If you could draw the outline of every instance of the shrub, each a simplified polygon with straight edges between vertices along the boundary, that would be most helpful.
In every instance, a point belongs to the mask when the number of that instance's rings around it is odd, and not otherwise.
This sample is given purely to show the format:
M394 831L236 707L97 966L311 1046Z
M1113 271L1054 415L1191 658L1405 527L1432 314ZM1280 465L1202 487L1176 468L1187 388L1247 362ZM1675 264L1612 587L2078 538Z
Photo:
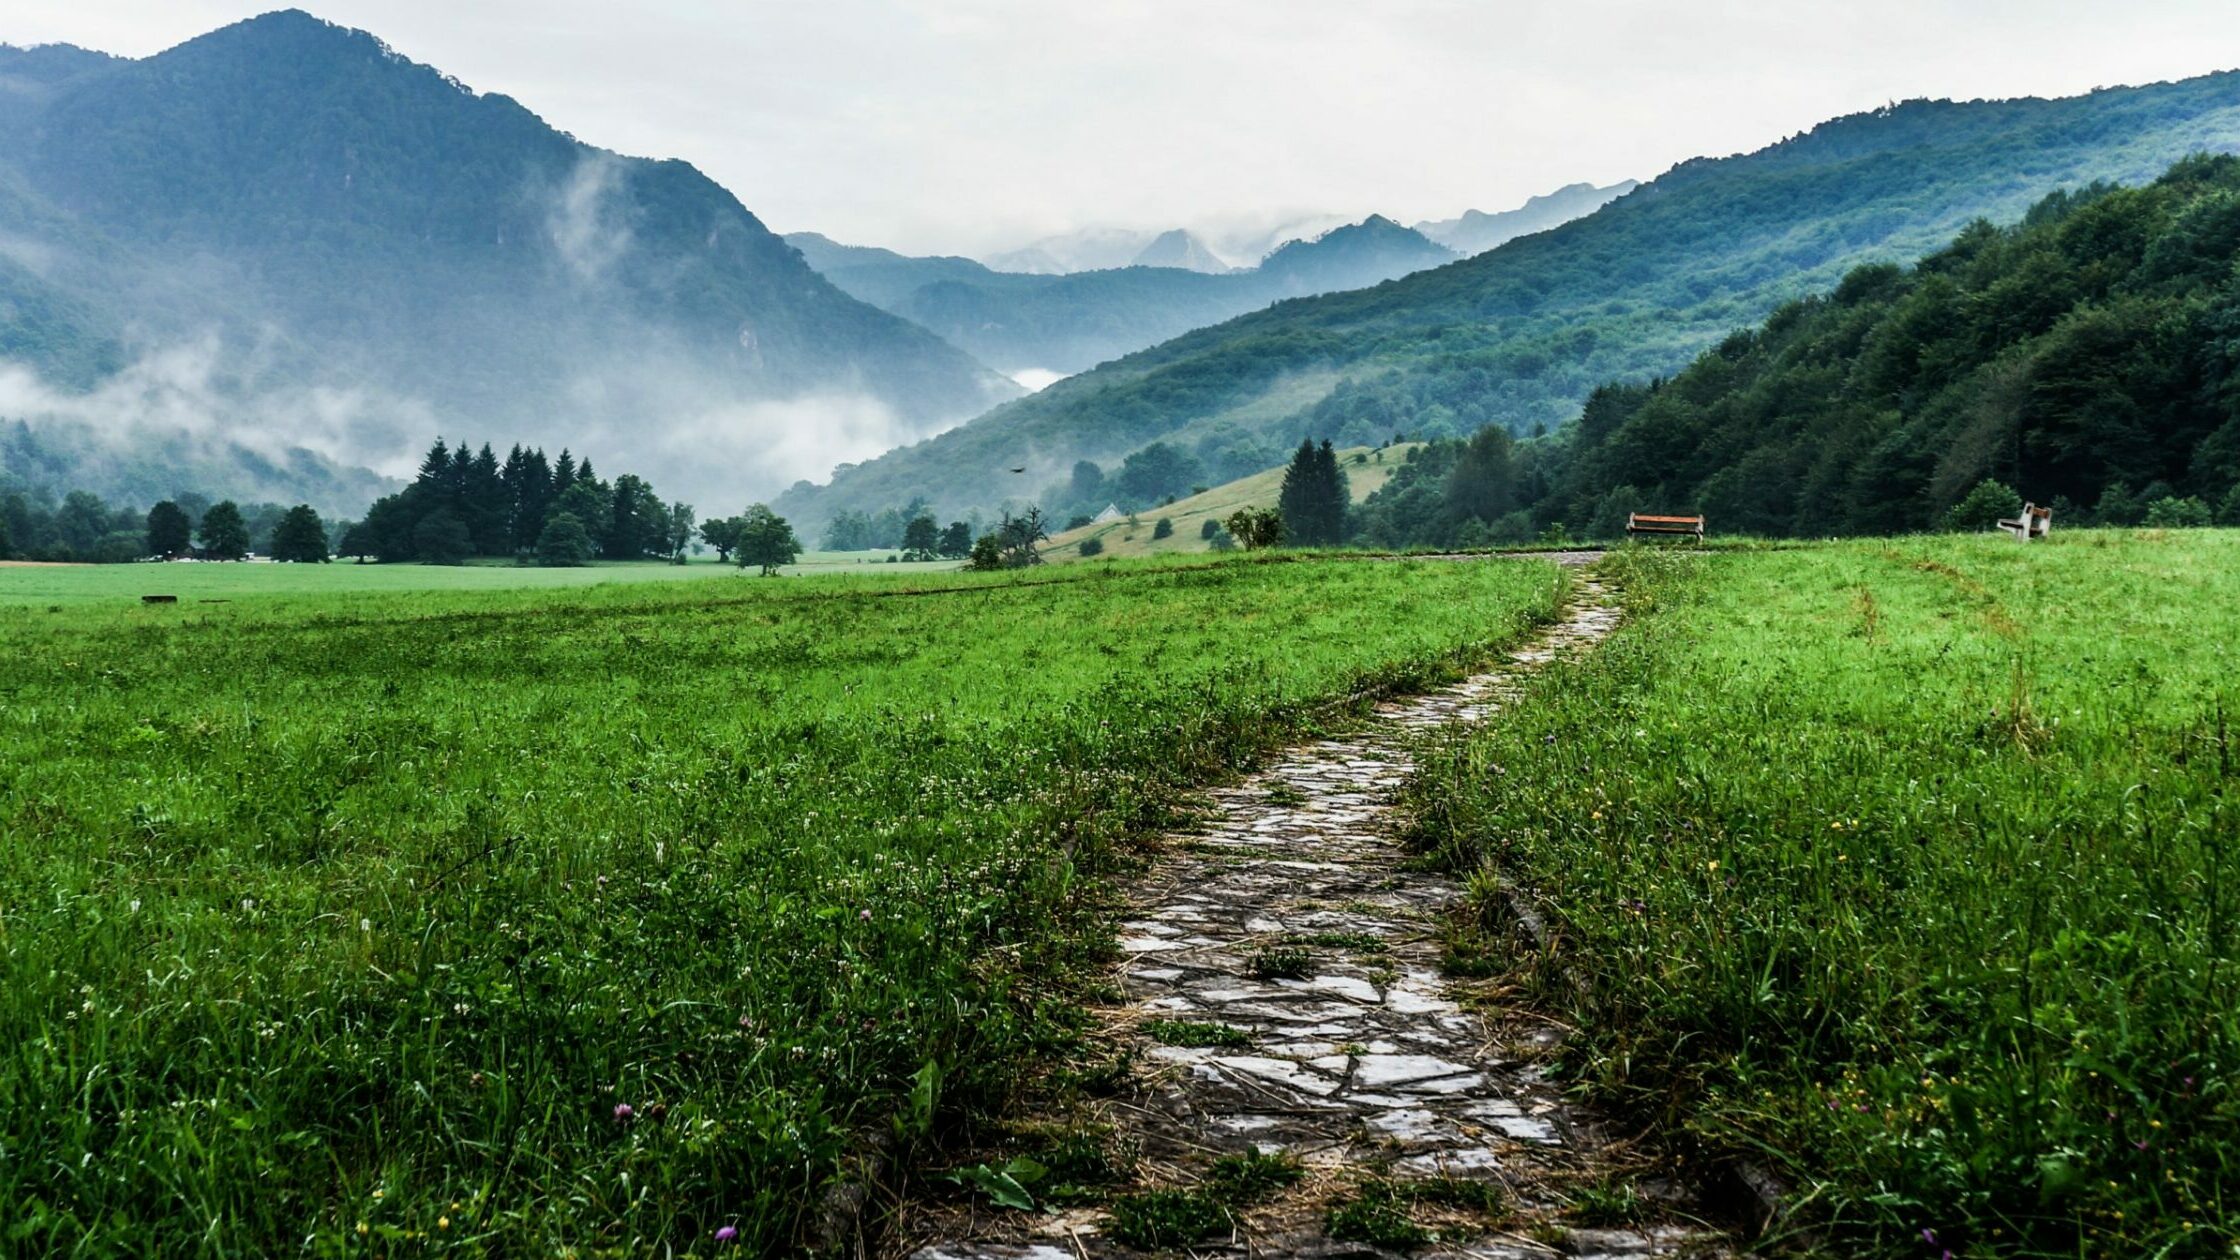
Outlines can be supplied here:
M1200 532L1200 539L1211 540L1222 533L1222 528L1219 522L1209 517L1202 524ZM2240 487L2236 487L2234 502L2240 503Z
M1068 519L1064 527L1067 531L1085 527L1093 523L1093 517L1086 514L1076 514Z
M1174 532L1173 524L1170 518L1161 517L1155 524L1152 535L1153 540L1163 539L1172 536Z
M1978 483L1961 500L1950 507L1943 518L1946 532L1975 532L1993 528L1999 520L2017 518L2023 509L2024 503L2020 495L2011 488L1993 479L1986 478Z
M1083 557L1092 557L1102 554L1104 550L1104 544L1101 537L1092 537L1082 541L1079 546L1079 554Z
M1280 514L1273 509L1246 507L1232 514L1225 523L1229 534L1248 551L1272 547L1281 542L1284 536L1284 523Z
M580 567L587 563L594 551L593 543L583 523L572 513L557 512L548 519L538 538L536 546L536 563L544 567Z
M2222 526L2240 527L2240 484L2236 484L2224 498L2216 512L2215 523Z
M2197 498L2165 496L2148 505L2144 517L2145 525L2156 528L2202 528L2211 525L2211 514L2207 505Z

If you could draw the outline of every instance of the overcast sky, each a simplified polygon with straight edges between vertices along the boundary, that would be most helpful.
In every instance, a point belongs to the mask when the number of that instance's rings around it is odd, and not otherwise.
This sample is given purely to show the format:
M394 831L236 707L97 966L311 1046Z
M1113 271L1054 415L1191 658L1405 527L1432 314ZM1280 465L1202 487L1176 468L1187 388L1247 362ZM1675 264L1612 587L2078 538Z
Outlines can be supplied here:
M2240 67L2240 13L2233 0L1871 0L1725 0L760 0L319 0L312 12L371 32L479 90L507 93L582 140L636 154L687 159L727 186L772 226L914 251L984 252L1090 224L1151 227L1378 211L1406 221L1509 206L1565 183L1652 177L1681 159L1751 150L1832 116L1904 98L2057 95ZM227 0L10 0L0 8L0 42L68 42L140 56L274 5Z

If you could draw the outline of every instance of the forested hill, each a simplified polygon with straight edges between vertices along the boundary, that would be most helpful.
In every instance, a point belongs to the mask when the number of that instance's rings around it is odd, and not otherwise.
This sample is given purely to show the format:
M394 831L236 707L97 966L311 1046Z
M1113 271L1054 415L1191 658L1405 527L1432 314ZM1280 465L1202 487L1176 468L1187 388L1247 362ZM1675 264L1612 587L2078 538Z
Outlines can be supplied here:
M1081 457L1107 462L1156 440L1193 450L1211 466L1257 457L1263 467L1308 434L1347 444L1470 432L1490 422L1524 434L1571 419L1595 385L1672 373L1732 329L1761 319L1783 300L1826 288L1860 262L1917 258L1978 216L2011 221L2048 192L2104 179L2143 182L2188 153L2240 148L2240 74L2231 73L2057 100L1910 103L1841 119L1747 156L1689 161L1588 216L1467 260L1368 289L1289 302L1175 339L1001 408L963 428L848 471L827 488L790 491L784 509L806 519L930 494L944 512L995 503L1010 491L1004 469L1027 465L1056 474Z
M1573 432L1526 457L1515 491L1533 529L1556 519L1609 531L1631 510L1704 512L1717 532L1816 536L1929 529L1986 478L2056 510L2056 521L2138 524L2148 505L2173 497L2228 516L2240 514L2240 158L2186 159L2153 184L2133 189L2094 187L2045 199L2011 228L1977 223L1912 269L1876 264L1853 271L1830 294L1783 305L1760 329L1735 333L1666 383L1598 391Z
M290 10L241 22L139 61L58 48L0 50L0 355L64 391L95 391L134 364L192 352L193 366L160 382L234 425L258 420L338 454L416 448L435 433L498 426L545 443L630 450L633 464L697 494L724 487L750 494L765 451L799 437L750 409L793 399L785 424L809 432L849 423L900 441L974 414L1020 391L936 336L834 289L725 190L683 162L622 157L575 141L506 96L480 94L365 35ZM160 423L161 417L93 414L106 399L58 406L94 424Z
M1458 255L1392 220L1374 215L1362 223L1339 227L1310 240L1287 242L1256 267L1220 274L1174 266L1141 265L1061 274L1007 273L959 257L912 257L882 249L843 245L811 232L786 237L818 271L848 293L926 327L999 369L1073 373L1280 299L1362 287L1453 261Z

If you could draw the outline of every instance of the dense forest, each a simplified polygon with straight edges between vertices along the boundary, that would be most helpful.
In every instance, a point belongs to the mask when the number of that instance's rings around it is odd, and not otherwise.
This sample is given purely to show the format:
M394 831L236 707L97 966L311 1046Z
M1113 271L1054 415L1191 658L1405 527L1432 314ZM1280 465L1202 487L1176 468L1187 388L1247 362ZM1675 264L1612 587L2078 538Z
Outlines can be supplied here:
M995 504L1012 492L1003 470L1031 460L1060 470L1083 458L1109 465L1155 440L1184 447L1211 464L1210 452L1251 443L1277 463L1302 437L1330 437L1339 447L1378 441L1396 431L1419 437L1466 436L1489 422L1521 437L1568 422L1600 383L1671 375L1735 328L1760 321L1783 302L1830 287L1860 263L1912 259L1945 243L1973 219L2013 220L2055 188L2150 180L2189 152L2231 150L2240 131L2240 72L2057 100L1915 101L1833 121L1749 155L1689 161L1583 218L1459 262L1367 289L1290 301L1193 333L1059 383L938 437L843 471L826 487L796 487L779 504L789 514L816 519L927 493L947 512Z
M577 564L594 557L617 560L682 557L695 539L695 511L689 504L664 504L644 478L626 473L609 482L599 479L588 457L580 462L567 449L549 461L541 449L513 446L502 463L487 442L477 452L464 443L453 449L439 437L427 453L411 486L372 505L362 522L345 532L338 550L342 555L453 564L472 556L534 558L546 563Z
M2102 183L2046 197L2011 227L1978 220L1911 269L1881 263L1852 270L1830 293L1784 304L1759 328L1734 333L1669 380L1598 388L1575 423L1545 440L1513 443L1497 428L1424 448L1354 515L1356 536L1385 545L1515 540L1556 529L1608 538L1632 510L1705 513L1714 531L1775 536L1891 533L1938 527L1983 484L2054 508L2058 522L2130 525L2144 521L2240 523L2240 157L2186 158L2149 185L2125 189Z

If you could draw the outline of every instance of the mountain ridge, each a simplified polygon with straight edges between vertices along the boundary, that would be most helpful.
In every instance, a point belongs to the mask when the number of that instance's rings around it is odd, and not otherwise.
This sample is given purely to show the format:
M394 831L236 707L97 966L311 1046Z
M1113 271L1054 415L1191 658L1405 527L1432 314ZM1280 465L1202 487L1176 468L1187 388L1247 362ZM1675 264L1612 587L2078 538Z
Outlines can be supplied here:
M995 508L1018 488L983 468L1028 466L1060 473L1076 460L1115 460L1153 441L1264 457L1310 435L1348 445L1392 435L1459 435L1494 422L1522 435L1568 422L1596 384L1670 374L1723 334L1869 260L1907 261L1940 245L1971 218L2015 216L2056 187L2150 178L2187 153L2240 148L2240 71L2064 98L1985 102L1918 101L1835 119L1750 154L1688 160L1592 214L1460 262L1366 289L1282 302L1108 363L937 437L852 468L826 486L796 486L781 502L806 519L936 489L942 511Z
M1255 267L1213 272L1200 268L1131 266L1051 275L1001 272L959 256L913 257L874 247L844 245L811 231L785 237L819 273L854 296L931 330L1001 370L1074 373L1182 333L1285 298L1363 286L1455 259L1453 253L1386 217L1377 215L1278 248ZM1205 248L1191 238L1173 249ZM1158 239L1186 237L1179 229Z
M742 497L838 459L941 429L1021 391L929 332L847 295L816 274L730 192L683 161L630 157L579 142L504 94L479 93L439 70L409 60L372 35L285 9L232 24L140 60L19 49L0 54L0 77L39 89L6 93L12 122L0 144L0 351L65 390L87 391L131 362L189 340L208 340L231 386L248 399L279 389L359 397L359 414L306 437L305 445L356 463L406 457L442 428L502 429L546 445L632 446L637 467L696 496ZM804 428L844 435L853 445L806 452Z

